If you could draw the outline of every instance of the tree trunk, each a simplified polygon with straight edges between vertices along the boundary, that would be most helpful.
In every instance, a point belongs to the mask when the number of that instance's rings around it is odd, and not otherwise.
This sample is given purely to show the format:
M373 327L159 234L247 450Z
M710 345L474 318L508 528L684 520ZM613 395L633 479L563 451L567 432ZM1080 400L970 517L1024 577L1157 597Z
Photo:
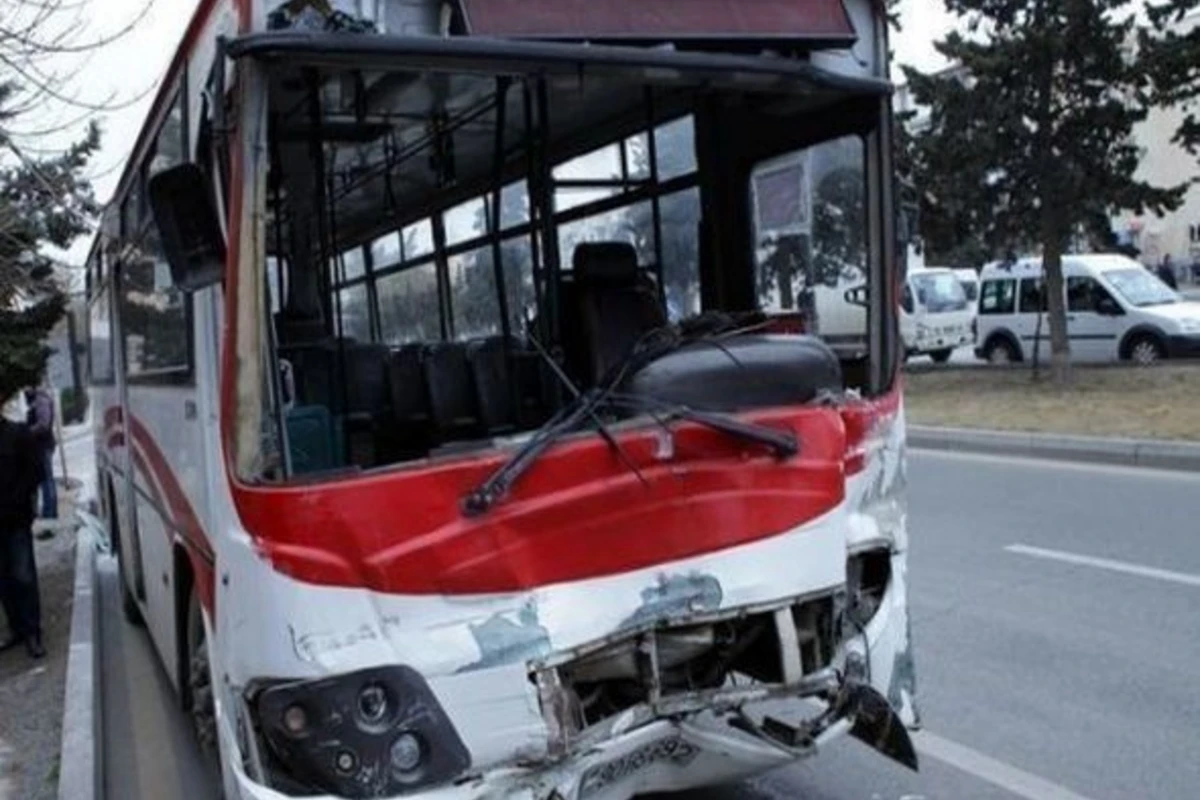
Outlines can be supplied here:
M1062 249L1061 240L1052 234L1044 244L1043 257L1043 266L1050 333L1051 355L1050 361L1052 381L1058 386L1063 386L1070 382L1070 353L1066 314L1064 283L1062 268Z

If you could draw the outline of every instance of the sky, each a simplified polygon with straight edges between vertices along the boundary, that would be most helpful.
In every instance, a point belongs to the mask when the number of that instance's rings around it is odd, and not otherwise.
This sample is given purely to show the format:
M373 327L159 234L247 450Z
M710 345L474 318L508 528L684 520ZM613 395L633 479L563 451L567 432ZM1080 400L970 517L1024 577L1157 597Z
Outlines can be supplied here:
M166 69L197 4L197 0L85 0L89 23L100 36L118 29L145 11L145 15L131 33L88 57L86 64L67 65L84 67L72 82L74 95L84 98L114 98L113 102L121 107L100 115L104 136L101 151L94 163L93 178L99 200L107 201L116 187L122 168L147 113L160 77ZM902 30L899 34L893 33L892 44L899 62L925 70L933 70L946 65L931 44L953 26L953 19L937 0L902 0L900 5ZM91 244L81 240L66 255L67 262L82 263ZM78 112L57 111L59 118L65 121L78 116Z

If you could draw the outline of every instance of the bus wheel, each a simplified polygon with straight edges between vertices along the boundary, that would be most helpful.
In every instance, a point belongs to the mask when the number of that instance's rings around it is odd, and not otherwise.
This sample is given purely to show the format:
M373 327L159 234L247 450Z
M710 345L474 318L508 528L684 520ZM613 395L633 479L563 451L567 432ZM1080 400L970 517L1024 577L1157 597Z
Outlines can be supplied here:
M205 760L215 772L219 773L219 747L216 721L213 683L202 610L197 596L194 590L190 596L187 629L188 661L188 686L190 702L189 710L195 734Z
M950 359L953 353L953 349L948 348L931 352L930 355L933 361L940 364L947 363Z

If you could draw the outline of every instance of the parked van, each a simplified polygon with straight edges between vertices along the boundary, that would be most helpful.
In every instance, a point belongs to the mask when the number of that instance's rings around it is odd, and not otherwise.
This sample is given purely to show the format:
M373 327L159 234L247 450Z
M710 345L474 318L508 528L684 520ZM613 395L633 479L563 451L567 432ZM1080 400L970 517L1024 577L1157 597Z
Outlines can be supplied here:
M1110 361L1120 359L1146 364L1170 357L1200 357L1200 303L1186 301L1138 262L1117 254L1071 255L1063 257L1068 333L1073 361ZM1008 263L992 263L983 268L978 309L976 356L995 363L1031 359L1035 342L1041 359L1049 358L1049 322L1046 315L1041 258Z
M967 298L973 309L977 306L980 283L979 273L975 269L967 268L957 268L952 270L962 285Z
M954 349L973 342L972 320L975 310L954 270L945 268L931 267L909 271L901 300L900 326L907 356L927 354L939 364L948 361Z

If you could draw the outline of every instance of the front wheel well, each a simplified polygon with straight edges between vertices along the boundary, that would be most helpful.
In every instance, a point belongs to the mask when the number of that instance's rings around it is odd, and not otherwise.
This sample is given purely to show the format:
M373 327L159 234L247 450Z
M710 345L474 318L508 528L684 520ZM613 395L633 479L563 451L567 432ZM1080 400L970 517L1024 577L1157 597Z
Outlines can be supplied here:
M1118 352L1120 360L1128 360L1131 356L1133 347L1137 342L1148 339L1154 341L1161 349L1164 354L1166 353L1166 336L1160 329L1150 326L1140 326L1131 329L1125 334L1120 343Z
M1015 361L1023 361L1023 353L1015 335L1006 329L998 329L989 333L983 344L981 350L986 353L990 349L999 344L1006 346L1013 355Z

